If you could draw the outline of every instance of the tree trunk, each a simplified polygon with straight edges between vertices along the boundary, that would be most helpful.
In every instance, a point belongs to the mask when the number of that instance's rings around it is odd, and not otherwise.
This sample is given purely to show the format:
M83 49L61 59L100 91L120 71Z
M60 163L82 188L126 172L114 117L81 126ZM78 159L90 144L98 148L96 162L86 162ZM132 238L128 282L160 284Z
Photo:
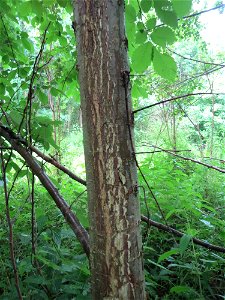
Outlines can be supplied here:
M137 194L137 175L134 155L132 114L130 97L129 70L127 55L127 42L124 25L124 1L94 0L73 0L75 20L74 25L76 31L79 74L84 141L85 158L87 177L87 187L89 203L90 239L91 254L90 258L92 293L93 299L145 299L140 226L140 212Z

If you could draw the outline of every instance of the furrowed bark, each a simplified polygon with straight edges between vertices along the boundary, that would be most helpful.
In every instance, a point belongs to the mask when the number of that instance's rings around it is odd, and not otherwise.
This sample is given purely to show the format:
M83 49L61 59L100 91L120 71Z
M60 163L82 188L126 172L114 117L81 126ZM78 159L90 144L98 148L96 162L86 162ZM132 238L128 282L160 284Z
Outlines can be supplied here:
M65 219L70 226L74 232L77 238L81 244L85 252L89 257L89 237L87 232L80 223L76 216L71 210L69 206L60 194L56 188L35 159L21 143L11 131L10 129L3 127L5 126L0 125L0 136L4 137L11 145L13 149L19 153L23 158L33 173L38 177L40 181L52 197L58 208L59 208Z
M94 0L73 0L76 34L80 88L83 126L85 159L87 178L87 189L89 202L90 242L91 252L90 256L92 295L93 299L145 299L141 245L140 222L140 212L137 194L137 176L132 139L133 131L129 78L129 69L127 55L127 42L124 25L124 1Z

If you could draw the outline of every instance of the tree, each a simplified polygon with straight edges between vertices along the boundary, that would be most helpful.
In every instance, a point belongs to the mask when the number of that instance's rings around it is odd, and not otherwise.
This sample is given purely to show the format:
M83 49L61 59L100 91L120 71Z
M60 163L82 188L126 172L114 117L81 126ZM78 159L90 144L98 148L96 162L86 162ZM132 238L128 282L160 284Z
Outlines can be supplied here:
M207 288L207 283L201 286L201 278L210 282L214 272L220 271L223 261L212 269L210 264L214 262L208 253L202 261L211 269L194 276L188 261L199 256L187 250L190 241L213 251L225 253L225 248L207 243L214 240L219 243L225 238L213 235L216 224L223 224L222 202L218 210L204 200L219 201L222 194L222 187L215 193L216 188L203 182L207 171L199 172L205 167L224 174L222 150L218 167L202 159L194 159L187 135L182 143L179 135L185 136L179 121L186 118L197 128L191 117L192 101L197 97L214 95L204 87L202 92L195 92L200 85L199 65L193 68L193 61L203 64L201 73L208 72L206 66L223 68L224 64L189 59L190 47L185 54L183 45L178 43L175 50L172 44L179 35L186 37L198 33L196 22L187 16L191 7L191 0L169 0L115 1L73 0L74 16L73 28L71 24L72 4L65 0L42 0L18 1L2 0L0 13L1 45L0 67L2 72L0 80L1 111L0 120L0 158L2 174L0 181L0 249L3 266L0 271L0 294L10 299L27 297L43 299L89 298L89 275L88 262L90 262L93 299L144 299L146 289L151 298L162 297L177 293L179 297L185 296L202 297ZM78 153L68 145L68 130L75 130L74 119L80 104L79 88L81 93L87 181L75 175L73 163ZM199 220L203 223L198 229L206 241L192 237ZM133 127L135 118L137 122L137 146L139 151L135 152ZM216 113L213 108L212 134L220 134L216 126ZM124 30L124 9L126 13L126 27L129 44L129 54L130 70L127 57L128 43ZM144 241L142 251L140 228L140 221L145 222ZM148 238L150 225L168 233L151 234ZM87 186L89 202L89 224L87 220L86 194L83 186ZM145 252L146 288L144 282L142 252ZM154 109L160 117L152 115L146 120L148 110ZM214 281L214 292L222 295L220 286ZM132 112L130 78L133 86L132 92L135 108ZM73 142L78 144L79 139L75 134L81 132L80 127L73 136ZM199 186L204 190L204 184L210 186L202 197ZM181 57L180 66L176 64L170 53L175 57ZM49 163L57 168L57 181ZM189 82L190 71L197 82ZM224 181L217 176L217 188ZM139 195L142 212L148 216L140 216ZM56 203L50 202L46 190ZM173 239L167 239L166 234L173 234ZM140 175L139 184L137 180L137 167ZM173 141L170 141L171 129L172 124ZM182 85L182 75L187 83ZM178 76L180 80L170 85ZM219 218L215 211L222 211ZM181 237L179 245L175 237ZM222 282L222 273L217 278ZM72 232L67 228L67 224L71 226ZM200 126L197 133L202 134ZM166 135L161 123L167 130ZM16 283L8 286L9 281ZM187 65L182 60L189 60ZM63 165L70 165L70 170ZM76 239L71 238L74 232ZM77 80L79 70L79 85Z
M85 156L87 175L87 188L89 201L90 241L91 252L90 257L90 262L92 278L92 291L93 299L144 299L144 281L141 245L140 222L140 212L138 198L138 189L136 165L134 153L132 110L131 106L129 68L127 54L127 39L125 35L124 14L124 6L122 2L116 1L88 1L74 1L75 20L74 25L76 29L77 39L78 62L83 122Z

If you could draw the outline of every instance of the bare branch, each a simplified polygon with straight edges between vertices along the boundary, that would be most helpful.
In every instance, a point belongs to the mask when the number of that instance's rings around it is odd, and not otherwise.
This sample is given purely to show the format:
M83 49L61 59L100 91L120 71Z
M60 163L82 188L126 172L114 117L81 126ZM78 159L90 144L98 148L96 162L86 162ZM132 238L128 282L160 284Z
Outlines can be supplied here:
M191 161L198 164L205 166L205 167L213 169L222 173L225 173L225 169L222 169L218 167L204 163L194 159L186 157L176 154L173 152L154 145L150 145L153 147L161 150L176 157L180 158L184 160Z
M225 4L220 4L222 5L219 5L210 9L205 10L198 12L192 14L187 16L185 16L181 19L185 19L198 16L204 13L205 13L218 9L225 7Z
M153 104L143 107L133 111L133 114L155 106L169 102L183 98L190 97L190 96L207 95L221 95L219 94L225 95L225 93L218 93L204 92L200 92L198 93L191 93L187 94L174 97L173 97L169 99L163 100Z
M220 70L224 68L224 66L214 66L209 70L205 71L194 75L181 81L177 83L176 83L174 87L175 87L179 88L178 87L184 84L188 84L189 82L193 82L194 80L199 78L203 76L207 76L207 75Z
M220 66L225 67L225 64L221 63L206 62L206 61L199 60L187 57L184 56L174 51L167 47L167 50L180 57L186 60L195 61L193 62L201 63L207 65L205 64L216 66Z
M185 234L171 227L160 223L152 220L148 218L145 216L141 216L141 220L146 223L159 229L160 230L170 233L171 233L176 236L181 237ZM215 245L209 243L196 238L192 238L193 243L194 243L208 249L213 250L219 252L225 253L225 248Z
M147 151L139 152L135 152L135 154L152 154L161 152L165 152L162 150L156 150L154 151ZM168 151L172 151L176 153L177 152L191 152L191 150L166 150Z
M216 160L222 163L225 163L225 160L217 158L211 157L203 157L204 159L215 160Z

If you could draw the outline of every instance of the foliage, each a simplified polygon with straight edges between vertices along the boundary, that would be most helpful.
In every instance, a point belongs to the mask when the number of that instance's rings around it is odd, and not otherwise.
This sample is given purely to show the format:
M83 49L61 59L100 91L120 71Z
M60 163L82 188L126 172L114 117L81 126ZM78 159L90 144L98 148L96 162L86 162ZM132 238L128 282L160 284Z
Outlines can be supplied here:
M140 202L142 213L159 222L167 224L185 233L181 240L170 234L143 225L144 250L146 286L150 299L223 299L225 294L224 283L225 255L196 246L190 237L197 237L213 244L225 245L224 175L218 172L179 158L157 148L182 151L177 154L204 162L224 169L225 152L224 135L224 95L212 95L187 97L135 113L137 158L144 177L139 173ZM1 122L27 141L32 135L32 142L43 152L50 155L81 177L85 178L84 158L82 146L82 131L80 118L79 89L76 61L76 43L72 26L72 9L69 1L59 0L27 1L1 0L0 17L1 52L0 61L1 76L0 80ZM218 84L213 72L223 72L224 53L210 58L205 42L200 39L198 19L181 19L190 13L192 1L166 0L139 1L129 0L126 6L126 22L131 68L132 96L135 109L177 96L204 91L213 91L213 83ZM32 198L32 175L17 153L6 148L3 155L4 161L8 161L6 176L7 187L10 192L9 207L13 231L14 251L22 294L28 299L90 299L88 262L71 230L45 190L35 178L34 198ZM0 299L18 299L9 252L9 230L5 215L6 210L3 177L0 181L0 250L1 255L0 282ZM86 192L84 187L37 157L37 160L76 213L83 226L88 229ZM32 243L32 224L34 224L35 240ZM1 146L10 146L0 138ZM32 206L36 211L32 217Z

